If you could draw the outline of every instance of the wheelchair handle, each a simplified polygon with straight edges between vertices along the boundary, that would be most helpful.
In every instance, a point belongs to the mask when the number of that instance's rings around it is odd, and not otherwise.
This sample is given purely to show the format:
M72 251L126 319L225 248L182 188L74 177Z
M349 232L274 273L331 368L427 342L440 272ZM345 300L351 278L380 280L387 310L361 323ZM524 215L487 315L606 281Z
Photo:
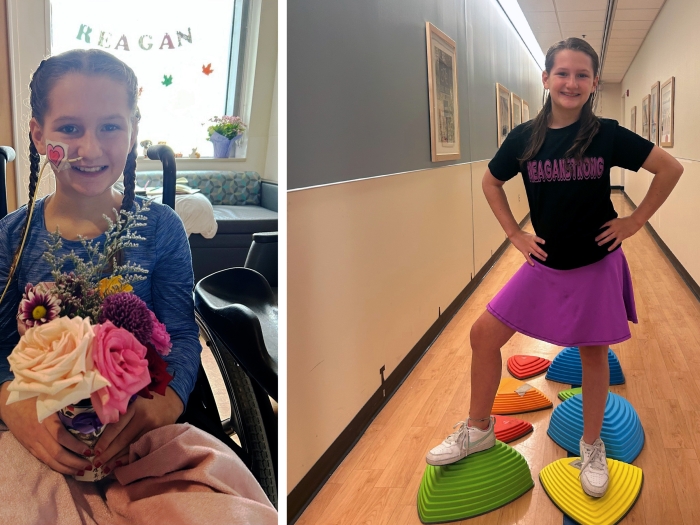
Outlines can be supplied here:
M163 167L163 193L162 202L174 209L175 205L176 181L176 163L173 150L168 145L153 145L148 147L147 152L149 159L154 160L161 160Z
M6 162L10 162L14 161L16 157L16 153L14 149L12 147L6 146L0 146L0 155L4 156L6 161Z

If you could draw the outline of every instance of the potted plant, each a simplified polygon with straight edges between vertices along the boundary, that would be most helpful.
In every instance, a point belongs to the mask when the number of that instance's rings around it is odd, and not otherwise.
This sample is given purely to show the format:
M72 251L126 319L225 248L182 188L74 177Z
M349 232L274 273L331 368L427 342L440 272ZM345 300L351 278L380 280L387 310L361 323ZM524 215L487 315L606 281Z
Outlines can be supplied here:
M235 142L241 137L246 128L240 117L236 116L225 116L219 117L213 117L208 120L214 124L208 127L209 139L214 146L214 158L227 158L231 155L231 151Z

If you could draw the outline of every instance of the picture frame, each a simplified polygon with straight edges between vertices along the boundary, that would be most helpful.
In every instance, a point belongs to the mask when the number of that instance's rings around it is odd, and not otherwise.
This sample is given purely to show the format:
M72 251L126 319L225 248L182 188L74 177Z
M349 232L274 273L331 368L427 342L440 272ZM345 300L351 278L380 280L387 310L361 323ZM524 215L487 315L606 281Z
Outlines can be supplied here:
M650 101L650 141L657 145L659 144L659 100L660 84L658 81L651 86Z
M528 104L524 99L522 102L522 122L528 122L530 119L529 105Z
M511 109L512 107L511 116L511 129L513 129L517 126L522 123L522 99L516 94L511 92Z
M659 145L663 147L674 147L674 117L675 95L675 78L673 76L661 85L659 100L660 113L659 122Z
M630 117L630 128L629 128L632 132L636 133L636 112L637 108L638 107L634 106L631 108Z
M500 147L508 134L511 130L511 102L510 91L502 85L496 82L496 98L497 120L497 146Z
M430 116L431 162L440 162L461 159L458 94L456 42L428 21L426 23L427 60Z
M641 104L642 111L641 115L642 133L642 137L646 139L646 140L650 140L650 95L646 95L642 100L642 106Z

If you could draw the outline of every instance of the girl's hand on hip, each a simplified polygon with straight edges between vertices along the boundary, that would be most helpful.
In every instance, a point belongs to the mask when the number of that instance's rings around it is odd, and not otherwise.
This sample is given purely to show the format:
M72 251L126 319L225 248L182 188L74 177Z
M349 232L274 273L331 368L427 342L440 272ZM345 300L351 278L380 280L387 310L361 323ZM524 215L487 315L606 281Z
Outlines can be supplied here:
M641 227L632 217L615 218L607 222L601 227L604 231L595 238L595 241L601 246L611 241L615 241L608 249L609 253L622 243L623 240L628 238L635 234Z
M150 431L163 426L175 423L184 410L184 406L180 398L171 387L167 387L164 397L153 392L153 399L148 399L138 396L129 406L125 414L121 415L118 422L107 425L95 446L95 466L107 465L110 471L114 469L117 462L127 464L130 445L136 441L143 435Z
M7 388L11 382L5 382L0 389L0 416L14 436L32 455L55 471L68 475L75 475L84 470L91 471L93 466L79 454L87 455L88 447L65 429L57 414L51 414L39 424L36 407L36 398L27 399L7 405L6 402L9 395Z
M532 234L519 230L509 238L511 242L523 255L531 266L535 265L530 255L534 255L542 260L546 260L547 255L540 245L545 243L544 239Z

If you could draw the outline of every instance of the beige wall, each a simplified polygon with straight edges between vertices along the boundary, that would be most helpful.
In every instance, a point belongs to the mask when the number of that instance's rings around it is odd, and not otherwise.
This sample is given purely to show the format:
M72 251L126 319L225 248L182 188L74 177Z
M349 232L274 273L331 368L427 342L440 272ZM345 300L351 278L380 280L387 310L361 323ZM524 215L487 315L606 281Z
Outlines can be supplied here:
M600 88L596 111L596 115L616 120L625 127L629 127L629 118L623 119L621 113L621 83L604 83ZM615 186L619 186L623 185L622 172L621 168L617 167L611 167L611 185ZM638 108L638 112L641 112L641 108Z
M662 84L673 75L676 79L675 100L675 135L674 148L664 148L684 165L685 171L678 185L667 201L649 222L696 282L700 282L700 237L695 232L700 222L700 144L697 132L700 119L700 107L697 103L696 88L700 79L700 59L693 50L700 48L700 33L697 29L697 22L700 18L700 2L693 0L667 0L620 85L623 91L629 90L630 96L625 100L626 114L634 104L638 109L637 125L639 132L642 97L650 93L651 85L658 80ZM635 203L639 204L644 197L654 176L641 169L639 173L625 172L625 190Z
M386 365L386 378L412 348L450 304L506 237L489 208L481 189L481 179L488 163L483 161L288 192L288 305L288 348L304 349L288 360L288 412L288 487L291 491L381 385L379 368ZM528 211L522 179L517 177L506 184L506 192L518 222Z
M278 83L277 66L275 70L273 95L271 104L268 137L267 150L267 154L263 178L278 181Z
M7 7L5 2L0 2L0 73L0 116L0 145L14 147L12 131L12 116L11 93L10 77L9 73L10 69L10 59L8 47L7 20ZM14 162L7 165L6 177L7 185L8 211L16 210L15 169L14 171Z

